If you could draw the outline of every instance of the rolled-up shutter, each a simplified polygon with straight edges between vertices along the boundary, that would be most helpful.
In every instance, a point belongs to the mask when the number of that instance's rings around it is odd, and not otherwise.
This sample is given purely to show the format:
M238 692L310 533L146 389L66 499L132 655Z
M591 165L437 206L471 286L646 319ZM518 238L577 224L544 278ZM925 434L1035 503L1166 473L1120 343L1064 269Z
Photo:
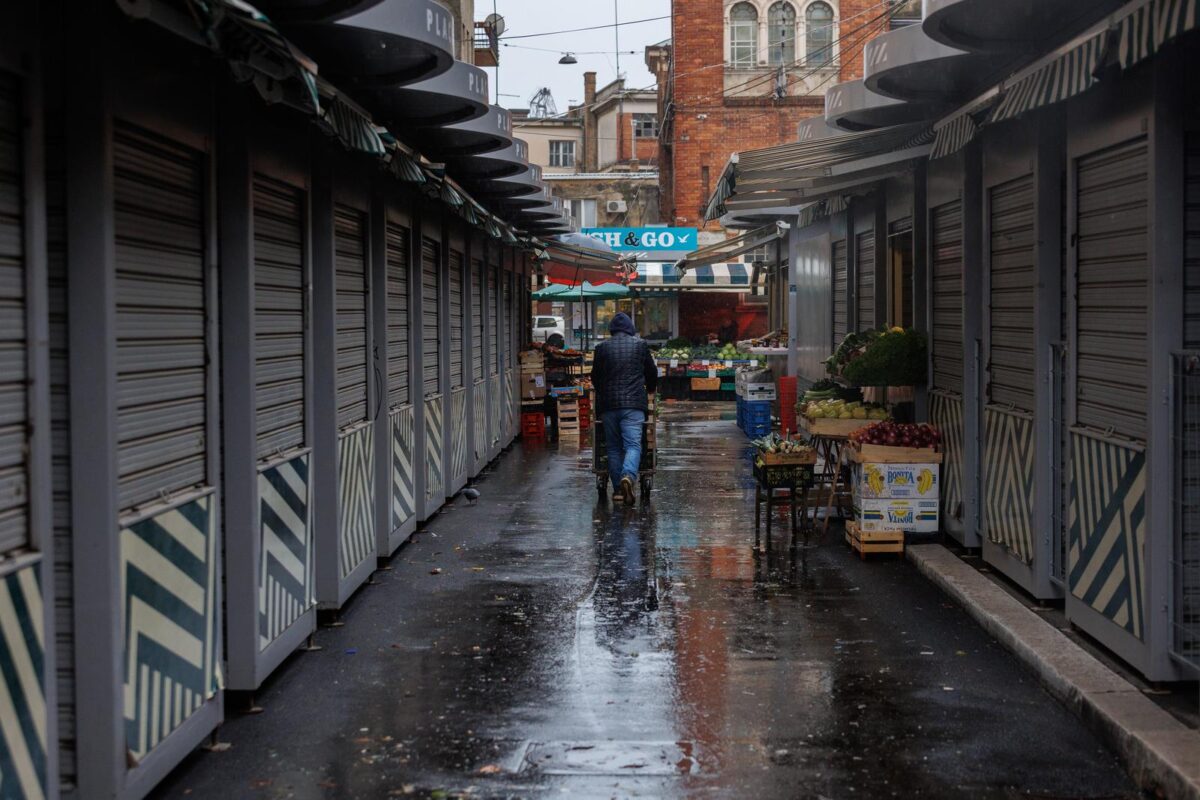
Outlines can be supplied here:
M848 292L847 243L844 239L832 242L832 327L833 343L834 349L842 342L848 332Z
M498 334L500 322L499 317L499 303L500 291L499 282L501 273L498 265L492 265L489 270L489 277L488 298L490 315L488 329L488 337L490 349L490 371L492 376L498 374L499 369Z
M1184 281L1185 285L1184 312L1184 347L1193 350L1200 349L1200 132L1189 132L1186 137L1185 215Z
M463 255L452 249L449 255L450 283L450 351L451 383L452 389L464 386L463 307L463 280L462 275Z
M1081 425L1143 441L1147 432L1149 250L1148 235L1148 149L1143 139L1080 158L1077 163L1077 366L1076 421Z
M513 291L513 277L511 272L504 272L502 281L503 293L503 337L502 344L505 369L511 368L515 360L513 356L513 318L514 314Z
M387 302L388 370L388 402L390 408L396 408L410 402L409 386L410 374L409 343L409 229L389 220L386 226Z
M0 555L29 544L28 488L28 456L29 424L26 295L26 250L24 242L24 214L20 84L15 76L0 71Z
M335 254L337 313L337 404L339 429L364 421L367 417L368 362L366 284L366 215L359 210L339 204L335 208Z
M932 281L932 335L931 339L933 374L933 384L935 388L958 393L963 392L963 266L961 201L955 200L935 208L931 211Z
M207 474L207 371L204 182L204 159L201 153L118 120L114 130L114 161L119 505L123 512L169 494L205 484Z
M856 234L855 238L856 300L856 324L859 331L871 329L876 326L875 311L875 235L873 229Z
M426 396L439 393L440 389L440 244L430 238L422 238L422 317L423 389Z
M478 259L473 259L472 264L471 320L472 342L472 371L473 379L477 381L483 378L483 263Z
M989 380L988 401L1029 412L1034 411L1034 352L1033 347L1035 259L1034 214L1034 180L1031 174L989 189L990 264L989 279L989 347L988 360Z
M257 431L257 455L261 459L305 445L305 315L304 248L305 202L303 190L261 175L255 175L253 191L254 211L255 307L255 380Z

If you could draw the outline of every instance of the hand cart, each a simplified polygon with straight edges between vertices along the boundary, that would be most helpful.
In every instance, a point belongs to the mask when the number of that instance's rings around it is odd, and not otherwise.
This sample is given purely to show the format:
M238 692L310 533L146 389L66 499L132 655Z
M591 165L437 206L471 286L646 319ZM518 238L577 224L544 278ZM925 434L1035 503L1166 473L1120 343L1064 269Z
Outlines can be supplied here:
M648 498L653 485L654 474L658 463L656 441L657 409L652 397L642 432L642 453L639 473L640 495L643 502ZM592 461L593 471L596 477L596 486L598 497L602 500L607 498L610 485L607 451L603 421L595 417L593 402L593 416L591 428Z

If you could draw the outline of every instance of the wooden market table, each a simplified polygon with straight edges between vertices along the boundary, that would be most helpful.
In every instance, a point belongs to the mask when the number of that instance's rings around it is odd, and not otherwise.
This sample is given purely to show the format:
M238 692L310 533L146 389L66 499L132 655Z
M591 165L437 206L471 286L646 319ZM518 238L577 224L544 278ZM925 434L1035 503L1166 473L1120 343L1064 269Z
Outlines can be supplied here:
M849 509L849 484L843 477L841 465L843 448L850 434L877 421L865 419L853 419L811 418L802 415L798 421L800 431L806 434L817 456L822 462L817 483L821 490L827 492L826 511L822 532L826 532L840 488L842 500L839 504L839 511L844 517ZM814 526L816 511L814 507Z
M761 520L762 507L765 502L767 515L766 524L767 539L771 534L773 509L781 500L777 499L778 492L786 492L786 501L790 507L791 534L795 535L797 528L797 509L805 521L803 528L807 532L807 511L808 493L813 484L816 456L774 455L758 453L754 461L755 495L755 534L757 543Z

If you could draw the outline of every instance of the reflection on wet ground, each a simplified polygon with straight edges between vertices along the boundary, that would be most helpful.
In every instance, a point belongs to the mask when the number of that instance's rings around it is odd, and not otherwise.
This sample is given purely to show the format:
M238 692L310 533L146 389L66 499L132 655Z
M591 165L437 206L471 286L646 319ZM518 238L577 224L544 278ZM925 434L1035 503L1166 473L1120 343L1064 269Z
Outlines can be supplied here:
M597 501L587 449L519 444L481 475L478 506L453 505L430 521L343 613L345 626L318 632L324 651L294 656L256 697L265 713L231 718L219 732L232 749L193 757L160 790L166 797L764 797L1137 797L1114 757L967 616L901 560L861 563L844 547L840 530L793 541L782 523L761 551L753 547L753 497L747 441L734 426L731 406L676 406L663 413L661 465L650 502L633 510Z

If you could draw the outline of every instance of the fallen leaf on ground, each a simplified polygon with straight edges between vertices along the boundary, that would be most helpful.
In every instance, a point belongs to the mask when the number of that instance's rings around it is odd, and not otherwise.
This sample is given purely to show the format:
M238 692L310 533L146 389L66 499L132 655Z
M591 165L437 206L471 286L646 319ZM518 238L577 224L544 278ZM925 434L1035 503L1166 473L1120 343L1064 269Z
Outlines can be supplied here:
M485 570L485 567L481 566L474 566L470 569L475 572L481 572Z
M482 767L478 770L479 774L497 774L501 772L501 768L497 765L493 764L489 764Z
M442 573L442 569L440 568L434 568L430 570L430 574L433 575L437 575Z

